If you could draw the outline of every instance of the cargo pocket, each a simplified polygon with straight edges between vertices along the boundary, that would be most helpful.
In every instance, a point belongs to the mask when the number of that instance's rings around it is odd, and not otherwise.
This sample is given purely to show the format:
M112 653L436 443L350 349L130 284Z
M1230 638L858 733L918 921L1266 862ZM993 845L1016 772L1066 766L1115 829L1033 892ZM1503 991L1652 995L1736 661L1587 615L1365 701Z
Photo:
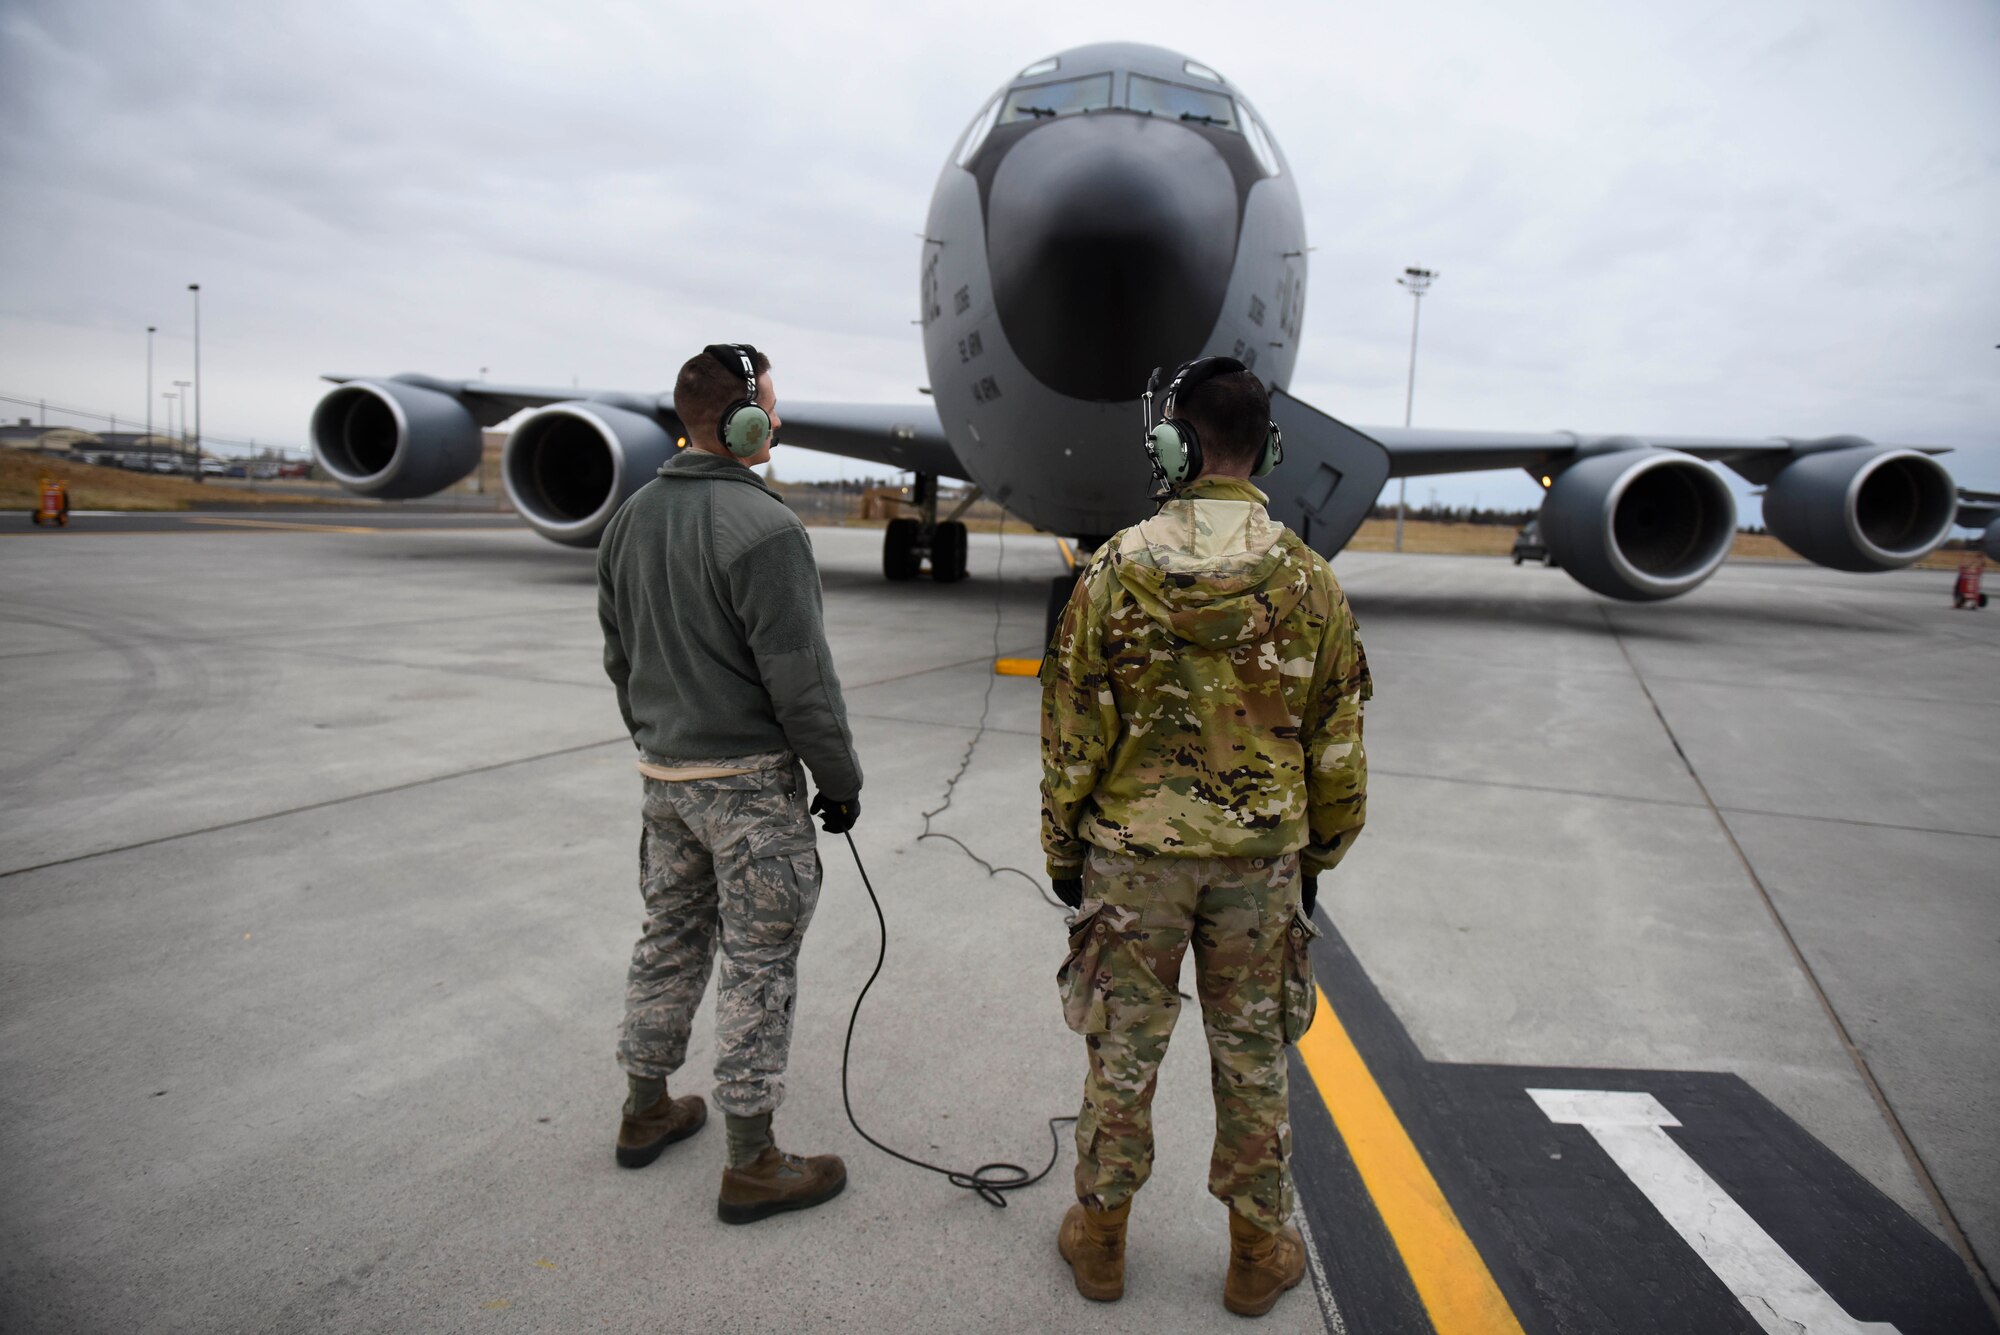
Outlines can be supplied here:
M792 1032L796 993L796 977L787 972L771 977L763 987L762 1014L758 1019L757 1030L746 1057L748 1065L754 1070L769 1076L780 1076L786 1068Z
M1283 1032L1286 1043L1295 1044L1309 1029L1315 1017L1318 993L1313 971L1311 945L1322 934L1311 919L1301 912L1295 912L1286 935L1283 970Z
M1069 932L1069 950L1056 975L1066 1022L1073 1032L1084 1035L1107 1032L1106 992L1109 984L1104 965L1107 932L1101 907L1074 920Z

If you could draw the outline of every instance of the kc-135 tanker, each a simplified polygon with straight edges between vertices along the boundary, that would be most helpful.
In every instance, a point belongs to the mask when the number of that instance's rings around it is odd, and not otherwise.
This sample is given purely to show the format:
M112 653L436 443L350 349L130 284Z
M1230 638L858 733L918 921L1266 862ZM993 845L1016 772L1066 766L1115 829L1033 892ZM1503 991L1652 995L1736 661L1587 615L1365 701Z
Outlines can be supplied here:
M884 575L954 582L967 572L963 507L939 516L938 479L963 479L1028 522L1091 546L1152 511L1138 404L1152 370L1211 353L1238 357L1268 384L1288 457L1263 483L1275 515L1328 557L1347 543L1389 477L1521 467L1545 486L1540 526L1552 557L1579 582L1605 596L1638 601L1672 598L1700 586L1726 559L1737 527L1734 498L1712 461L1763 487L1766 526L1799 554L1823 566L1862 573L1909 566L1947 537L1958 510L1953 478L1928 450L1854 437L1744 438L1350 427L1288 393L1302 330L1308 251L1298 189L1280 146L1246 96L1211 67L1160 47L1119 43L1079 47L1031 64L984 103L952 148L934 191L921 245L919 309L933 400L911 405L783 402L781 442L914 472L917 516L892 522L884 535ZM613 513L686 439L670 394L514 386L405 374L382 378L340 376L313 412L312 439L321 467L350 491L382 498L423 497L467 475L481 458L481 430L527 409L504 451L504 483L520 515L547 539L593 547Z

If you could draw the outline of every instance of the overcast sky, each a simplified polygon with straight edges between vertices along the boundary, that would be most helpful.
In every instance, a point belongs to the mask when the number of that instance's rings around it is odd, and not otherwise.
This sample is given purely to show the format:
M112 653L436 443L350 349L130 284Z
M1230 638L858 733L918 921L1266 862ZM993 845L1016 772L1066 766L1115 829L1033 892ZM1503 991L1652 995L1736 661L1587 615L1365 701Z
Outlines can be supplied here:
M159 325L155 393L190 374L188 281L203 284L204 420L209 433L302 447L320 371L432 374L658 391L689 351L717 338L748 338L771 352L790 398L910 401L926 378L917 329L918 231L944 155L988 93L1033 59L1089 40L1154 40L1214 64L1256 103L1291 159L1315 248L1295 393L1356 424L1401 422L1411 303L1393 279L1409 263L1442 271L1425 309L1414 418L1418 425L1700 434L1854 434L1961 447L1948 463L1966 484L2000 487L2000 11L1991 0L1754 0L1676 5L1465 1L1285 5L1008 3L994 6L353 1L318 4L0 0L0 392L140 417L145 395L145 325ZM1523 476L1419 480L1411 499L1531 503L1538 492ZM838 476L841 464L781 450L782 476Z

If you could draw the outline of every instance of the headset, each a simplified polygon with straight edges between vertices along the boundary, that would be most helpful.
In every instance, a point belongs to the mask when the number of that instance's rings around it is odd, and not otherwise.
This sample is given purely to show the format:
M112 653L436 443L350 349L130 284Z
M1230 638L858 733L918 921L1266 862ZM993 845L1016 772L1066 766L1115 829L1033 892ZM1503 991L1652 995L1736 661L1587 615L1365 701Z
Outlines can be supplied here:
M1199 384L1218 376L1246 371L1248 367L1232 357L1203 357L1181 364L1167 387L1161 417L1157 425L1152 422L1151 404L1162 377L1161 369L1155 368L1142 399L1142 415L1147 428L1143 447L1152 465L1159 495L1169 492L1200 475L1205 463L1202 444L1192 423L1177 415L1179 397ZM1274 421L1269 423L1265 440L1251 475L1265 477L1284 459L1282 432Z
M749 344L714 344L703 350L733 374L741 374L745 381L745 395L724 409L717 430L720 443L736 458L748 458L758 453L769 440L772 428L769 413L757 403L757 373L755 367L756 350Z

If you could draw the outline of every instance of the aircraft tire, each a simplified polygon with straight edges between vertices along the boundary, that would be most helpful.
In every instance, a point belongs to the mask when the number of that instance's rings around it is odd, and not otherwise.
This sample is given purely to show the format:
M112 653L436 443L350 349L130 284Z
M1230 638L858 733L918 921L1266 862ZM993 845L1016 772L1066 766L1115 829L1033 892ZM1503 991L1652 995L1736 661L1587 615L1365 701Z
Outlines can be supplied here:
M965 523L953 521L939 524L935 529L931 546L931 564L933 580L943 584L955 583L964 580L968 572L968 531Z
M883 552L883 572L886 579L896 582L913 580L919 572L919 558L916 551L916 544L921 532L921 526L918 520L911 518L897 518L889 521L884 533Z

